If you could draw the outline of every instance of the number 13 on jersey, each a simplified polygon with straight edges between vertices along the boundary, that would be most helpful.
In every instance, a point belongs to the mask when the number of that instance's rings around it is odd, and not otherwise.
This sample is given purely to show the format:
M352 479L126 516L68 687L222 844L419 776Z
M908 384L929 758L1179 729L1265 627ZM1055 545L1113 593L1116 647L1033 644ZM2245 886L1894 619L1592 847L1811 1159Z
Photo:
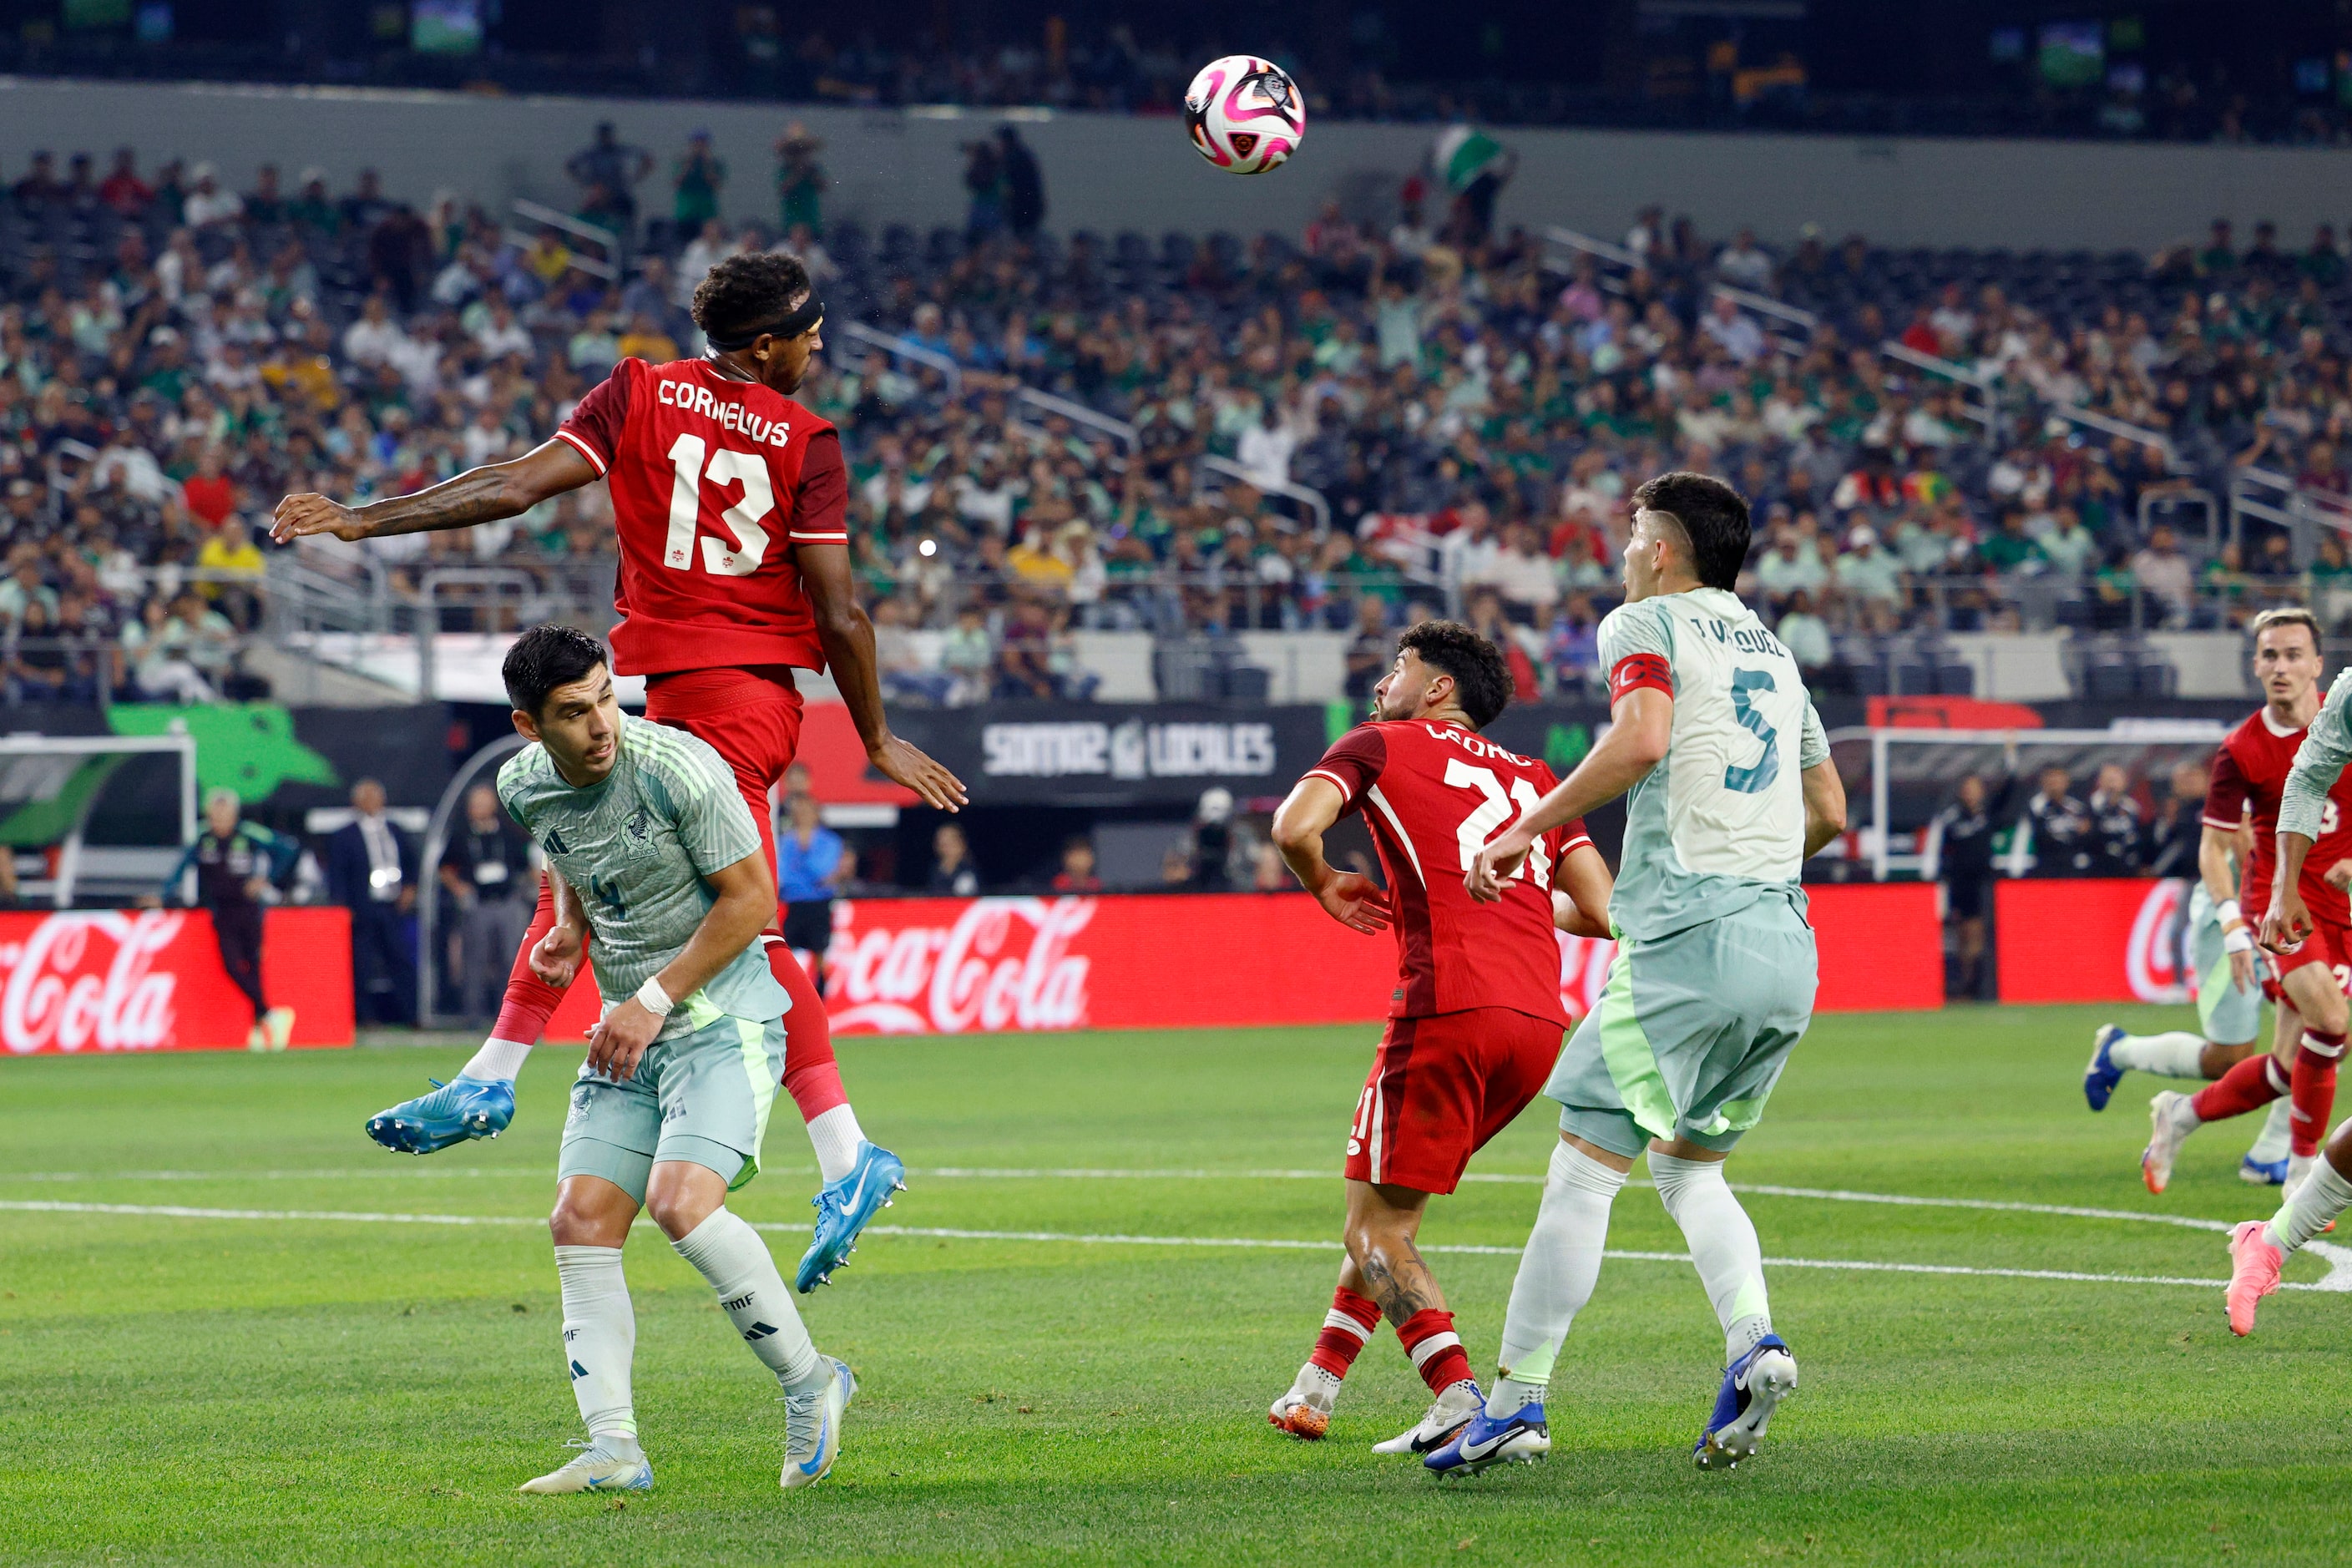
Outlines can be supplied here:
M772 536L760 521L773 513L773 493L764 458L757 455L723 447L712 455L704 437L688 432L678 435L668 450L673 479L663 563L673 570L692 571L702 504L700 487L706 477L713 486L740 485L742 499L721 512L720 520L737 540L733 550L711 536L699 537L702 568L715 575L750 576L764 561Z

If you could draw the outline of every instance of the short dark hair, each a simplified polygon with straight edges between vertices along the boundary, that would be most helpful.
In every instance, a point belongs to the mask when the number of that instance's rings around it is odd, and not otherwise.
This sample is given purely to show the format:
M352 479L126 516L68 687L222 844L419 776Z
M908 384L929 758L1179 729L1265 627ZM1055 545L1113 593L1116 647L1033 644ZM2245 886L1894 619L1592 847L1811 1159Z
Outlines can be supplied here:
M708 338L734 341L746 335L747 331L779 321L795 309L812 292L813 285L803 262L788 253L770 251L731 256L713 266L693 291L690 307L691 317Z
M1473 729L1482 730L1507 708L1513 691L1513 682L1501 649L1470 627L1459 622L1432 619L1407 629L1398 637L1398 649L1416 652L1424 664L1454 679L1457 699Z
M551 693L557 688L584 679L599 665L610 665L609 654L601 640L574 627L545 623L525 631L511 646L502 664L502 679L512 707L538 720Z
M1732 590L1749 551L1752 535L1749 509L1739 494L1723 480L1694 472L1674 471L1657 476L1638 488L1633 498L1637 510L1655 510L1674 516L1690 541L1693 571L1705 587Z

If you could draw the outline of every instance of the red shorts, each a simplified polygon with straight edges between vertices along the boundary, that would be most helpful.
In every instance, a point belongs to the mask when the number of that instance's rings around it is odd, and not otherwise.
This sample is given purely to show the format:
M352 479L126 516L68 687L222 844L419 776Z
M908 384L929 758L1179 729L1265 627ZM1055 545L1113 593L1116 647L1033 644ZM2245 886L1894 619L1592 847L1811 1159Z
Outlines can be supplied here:
M1347 1145L1345 1177L1442 1194L1454 1192L1473 1153L1517 1116L1538 1095L1559 1058L1564 1030L1554 1022L1505 1007L1484 1007L1435 1016L1391 1019L1360 1099Z
M803 704L788 666L682 671L648 677L646 718L692 733L712 746L734 771L772 872L775 865L772 811L768 793L793 763L802 726Z
M2283 980L2287 973L2312 964L2324 965L2331 973L2339 991L2352 992L2352 930L2315 915L2311 934L2291 953L2264 952L2264 992L2273 1003L2283 1002Z

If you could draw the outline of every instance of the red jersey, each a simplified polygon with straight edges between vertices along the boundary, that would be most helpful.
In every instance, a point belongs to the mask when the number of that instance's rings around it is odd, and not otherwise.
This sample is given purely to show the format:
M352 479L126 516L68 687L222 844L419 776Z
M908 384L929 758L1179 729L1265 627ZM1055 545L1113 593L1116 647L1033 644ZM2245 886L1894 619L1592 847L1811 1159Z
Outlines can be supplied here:
M1580 820L1543 834L1495 905L1474 901L1462 884L1468 860L1534 805L1558 781L1545 763L1508 752L1456 722L1368 721L1339 739L1310 772L1341 789L1344 815L1361 809L1385 869L1399 952L1399 983L1391 997L1391 1017L1424 1016L1489 1006L1508 1008L1568 1026L1559 994L1560 957L1550 907L1553 867L1574 847L1591 843Z
M2254 840L2242 876L2241 903L2248 920L2258 922L2268 907L2275 859L2275 837L2284 786L2306 729L2278 730L2265 705L2225 738L2215 759L2202 819L2204 825L2225 832L2234 832L2244 814L2251 811ZM2314 917L2338 925L2347 924L2347 893L2326 882L2325 872L2339 860L2352 857L2352 770L2347 770L2332 789L2323 815L2320 836L2306 858L2300 890Z
M787 665L822 670L826 664L793 552L800 543L846 543L846 471L835 426L773 389L721 376L703 359L657 364L627 357L578 406L555 435L582 453L608 481L620 555L614 605L624 618L610 636L616 674L639 675L727 667Z

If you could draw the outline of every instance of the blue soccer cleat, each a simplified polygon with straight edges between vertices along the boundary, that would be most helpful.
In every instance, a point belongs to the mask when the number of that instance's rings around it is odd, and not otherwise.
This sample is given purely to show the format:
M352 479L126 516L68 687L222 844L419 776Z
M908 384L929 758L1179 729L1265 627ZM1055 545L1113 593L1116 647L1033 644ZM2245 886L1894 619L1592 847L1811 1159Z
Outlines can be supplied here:
M1754 1454L1777 1405L1796 1386L1799 1369L1789 1348L1778 1335L1768 1334L1727 1369L1717 1399L1702 1436L1695 1447L1695 1458L1700 1468L1728 1468Z
M1489 1418L1482 1408L1448 1443L1423 1457L1424 1468L1441 1478L1473 1475L1500 1463L1532 1463L1547 1457L1550 1445L1542 1403L1525 1405L1511 1415L1499 1420Z
M467 1140L497 1136L509 1125L516 1108L512 1083L471 1079L461 1075L446 1085L435 1079L433 1092L382 1111L366 1122L367 1136L391 1151L419 1155L433 1152Z
M891 1152L863 1141L852 1170L836 1181L826 1184L811 1203L819 1212L812 1244L800 1261L795 1276L795 1290L804 1295L828 1281L833 1271L845 1266L862 1231L880 1209L892 1205L894 1192L905 1190L903 1162Z
M2095 1036L2095 1051L2084 1074L2083 1088L2090 1110L2095 1112L2105 1110L2126 1069L2112 1063L2110 1050L2126 1033L2116 1024L2102 1025Z
M2239 1173L2241 1180L2252 1184L2278 1186L2285 1184L2288 1169L2288 1161L2284 1158L2274 1162L2261 1161L2250 1153L2242 1158Z

